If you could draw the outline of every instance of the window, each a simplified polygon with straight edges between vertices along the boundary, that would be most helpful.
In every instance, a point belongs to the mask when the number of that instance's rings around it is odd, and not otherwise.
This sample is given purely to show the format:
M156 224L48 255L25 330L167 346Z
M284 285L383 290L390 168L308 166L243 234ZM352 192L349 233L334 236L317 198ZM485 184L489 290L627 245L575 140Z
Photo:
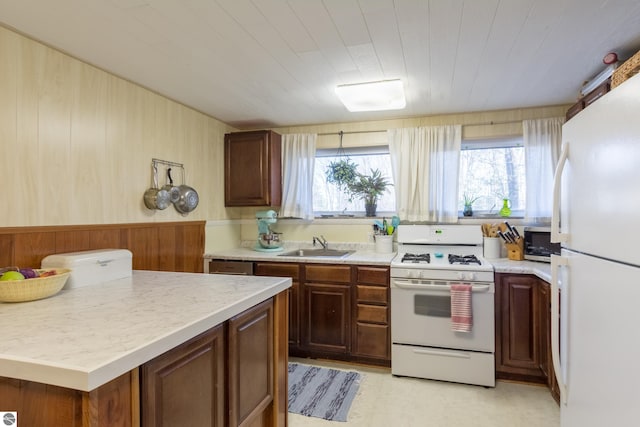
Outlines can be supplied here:
M473 214L497 214L502 207L504 198L508 198L511 204L512 216L523 216L525 207L525 158L522 137L508 139L463 141L460 160L459 195L458 207L461 213L464 207L464 196L477 199L473 204Z
M327 182L326 175L326 169L330 162L342 159L335 148L330 150L317 150L316 154L313 187L313 204L316 215L327 215L342 214L347 215L364 214L365 209L363 200L355 198L349 202L349 196L342 191L338 189L336 185ZM383 177L393 184L390 156L387 146L378 146L344 149L344 155L357 165L357 171L362 174L369 175L372 169L379 169ZM383 195L378 198L377 207L377 214L395 212L395 192L392 184Z

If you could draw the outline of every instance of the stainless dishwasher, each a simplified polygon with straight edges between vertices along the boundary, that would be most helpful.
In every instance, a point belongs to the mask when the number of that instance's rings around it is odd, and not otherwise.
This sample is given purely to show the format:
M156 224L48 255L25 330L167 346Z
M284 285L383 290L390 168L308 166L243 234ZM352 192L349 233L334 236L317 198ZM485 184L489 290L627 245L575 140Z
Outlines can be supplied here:
M206 272L212 274L221 274L244 275L254 275L254 263L250 261L221 260L211 259L206 265Z

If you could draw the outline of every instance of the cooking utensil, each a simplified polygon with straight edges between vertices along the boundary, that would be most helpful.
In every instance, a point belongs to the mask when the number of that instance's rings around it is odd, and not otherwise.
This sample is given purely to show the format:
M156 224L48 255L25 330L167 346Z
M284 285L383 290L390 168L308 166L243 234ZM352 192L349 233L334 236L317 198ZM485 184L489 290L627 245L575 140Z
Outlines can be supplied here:
M182 184L178 187L179 191L179 197L178 201L174 203L174 206L177 211L185 215L194 210L197 206L199 202L199 197L197 191L191 187L185 184L184 172L184 168L182 168Z
M167 175L168 183L161 188L165 190L169 193L170 197L170 201L171 203L175 203L179 200L180 196L180 189L176 186L173 185L173 180L171 176L171 172L172 168L169 167L167 170Z
M169 194L166 190L158 188L158 182L157 167L154 163L152 167L153 171L153 186L145 191L143 198L145 206L149 209L154 209L163 210L167 208L171 203Z

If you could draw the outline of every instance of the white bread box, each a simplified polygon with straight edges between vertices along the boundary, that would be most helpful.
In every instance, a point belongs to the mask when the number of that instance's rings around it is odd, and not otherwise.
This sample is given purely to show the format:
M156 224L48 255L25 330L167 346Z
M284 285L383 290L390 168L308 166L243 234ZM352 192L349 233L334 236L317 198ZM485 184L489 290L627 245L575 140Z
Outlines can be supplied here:
M102 249L100 250L94 250L78 252L54 254L48 256L43 259L41 263L41 268L66 268L71 269L70 276L63 289L68 289L98 284L118 279L132 276L132 254L129 250L121 249Z

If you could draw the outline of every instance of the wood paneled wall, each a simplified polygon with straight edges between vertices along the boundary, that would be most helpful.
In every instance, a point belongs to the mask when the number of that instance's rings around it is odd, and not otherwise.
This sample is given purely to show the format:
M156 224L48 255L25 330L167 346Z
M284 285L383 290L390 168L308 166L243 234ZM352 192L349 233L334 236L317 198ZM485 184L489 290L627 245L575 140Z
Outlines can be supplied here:
M200 221L184 222L121 224L0 228L0 266L39 267L43 258L51 254L100 249L129 249L133 254L133 268L139 270L194 272L203 272L203 259L205 239L205 221Z

